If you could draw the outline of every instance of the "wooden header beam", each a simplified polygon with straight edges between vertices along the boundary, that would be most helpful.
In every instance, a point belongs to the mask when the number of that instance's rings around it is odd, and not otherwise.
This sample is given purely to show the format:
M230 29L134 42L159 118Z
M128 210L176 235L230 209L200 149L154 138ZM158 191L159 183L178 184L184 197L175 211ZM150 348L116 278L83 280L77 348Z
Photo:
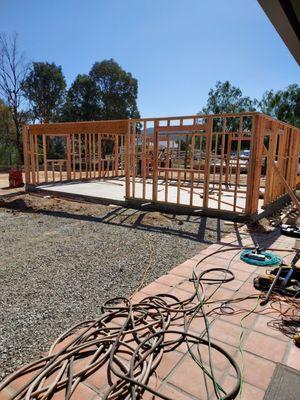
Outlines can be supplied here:
M258 112L240 112L242 113L238 113L210 114L198 114L179 116L158 117L150 118L152 117L146 118L133 119L129 121L135 122L139 122L164 121L185 120L213 118L232 117L245 117L249 116L250 117L259 114L264 115Z
M162 117L148 118L132 119L128 121L133 122L152 122L157 121L159 122L166 121L189 120L196 119L223 118L232 118L247 117L262 116L265 120L273 121L279 123L282 127L284 126L292 128L296 128L294 126L288 123L279 120L263 113L255 111L253 112L230 113L216 114L200 114L184 116L176 116ZM187 126L191 126L192 124L182 125Z
M129 120L117 120L115 121L101 121L81 122L53 123L45 124L29 125L28 128L30 134L35 134L56 135L93 133L123 134L127 134L128 128Z
M196 131L205 131L206 127L206 125L202 124L195 124L191 125L186 125L166 126L158 126L157 129L159 132L174 133L182 132L185 134L191 131L193 132Z

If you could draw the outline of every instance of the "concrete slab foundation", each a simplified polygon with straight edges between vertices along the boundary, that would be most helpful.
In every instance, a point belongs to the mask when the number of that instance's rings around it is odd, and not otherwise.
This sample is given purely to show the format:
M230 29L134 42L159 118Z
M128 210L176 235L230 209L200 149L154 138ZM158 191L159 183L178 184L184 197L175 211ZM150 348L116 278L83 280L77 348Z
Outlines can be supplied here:
M46 184L35 187L39 190L45 190L51 192L62 193L85 196L109 200L119 202L126 202L125 193L125 178L122 177L117 179L107 179L95 180L86 182L82 181ZM144 200L142 194L143 186L141 180L135 179L135 189L134 200L147 201L151 201L153 185L150 179L146 181L146 195ZM229 191L224 187L222 190L222 211L233 211L233 207L234 193ZM203 207L203 188L199 187L195 187L193 193L193 200L194 208ZM180 191L180 204L186 206L190 206L190 187L181 186ZM178 188L174 185L168 185L168 193L167 202L176 205L178 196ZM244 212L246 197L246 193L238 193L237 200L236 212ZM163 180L158 181L158 202L165 202L165 185ZM210 191L210 197L208 203L209 208L214 209L218 208L218 200L213 198L216 191L211 184ZM259 203L259 211L261 211L263 202L260 198Z

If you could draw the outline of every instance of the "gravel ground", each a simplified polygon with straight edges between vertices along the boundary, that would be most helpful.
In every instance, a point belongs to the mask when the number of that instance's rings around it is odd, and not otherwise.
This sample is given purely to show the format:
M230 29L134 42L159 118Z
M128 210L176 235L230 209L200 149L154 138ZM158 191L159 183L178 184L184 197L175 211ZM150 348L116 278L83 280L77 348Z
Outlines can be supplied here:
M96 205L87 205L64 200L39 198L34 196L24 195L11 199L0 208L0 246L1 250L0 267L0 378L36 357L46 350L56 337L72 325L85 319L99 315L103 302L112 297L130 295L139 284L144 270L148 265L150 255L153 260L152 267L147 275L145 284L168 272L171 268L197 253L206 246L219 240L221 236L234 229L217 219L169 215L157 213L147 213L119 207Z

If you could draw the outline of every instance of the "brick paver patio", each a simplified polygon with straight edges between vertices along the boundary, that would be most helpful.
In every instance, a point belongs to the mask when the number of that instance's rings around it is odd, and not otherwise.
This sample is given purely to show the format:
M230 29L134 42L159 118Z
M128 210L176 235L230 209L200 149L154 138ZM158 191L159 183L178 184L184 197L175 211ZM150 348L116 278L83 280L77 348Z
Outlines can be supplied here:
M278 315L276 311L270 314L270 303L262 308L259 304L255 313L251 313L243 322L245 329L240 341L241 329L240 318L254 308L257 303L256 299L252 298L236 304L237 308L243 310L241 314L227 315L221 315L209 317L210 324L210 333L213 341L221 346L236 359L243 371L243 390L238 398L245 400L252 399L259 400L263 398L277 363L281 363L294 368L300 371L300 349L295 346L292 340L267 325L270 320ZM204 262L199 264L197 271L208 269L214 267L228 267L235 274L235 280L225 284L212 296L212 300L220 303L225 299L232 299L258 293L253 287L253 278L266 269L246 264L240 261L237 246L250 246L254 244L253 237L242 229L234 234L229 235L216 245L211 245L196 256L173 268L168 274L161 277L138 292L133 298L133 302L138 302L147 296L162 293L174 294L181 299L188 297L194 290L194 286L190 279L193 269L202 258L211 254ZM155 373L151 378L148 384L163 394L173 399L180 400L205 399L203 375L188 353L186 345L182 343L175 351L165 353ZM76 399L94 400L103 398L108 386L106 364L80 382L71 398ZM226 359L218 354L213 354L214 364L217 378L224 388L229 390L235 385L233 370ZM255 234L255 241L260 243L262 247L290 249L294 246L295 239L279 235L276 231L269 234ZM5 400L13 398L14 394L28 379L27 375L15 380L0 393L0 400ZM205 329L203 318L195 318L190 327L190 332L200 335ZM53 395L52 399L58 400L65 398L65 388ZM222 248L233 248L233 251L216 254L212 253ZM150 392L145 392L143 399L156 399ZM292 256L288 253L279 252L280 257L287 255L286 260L290 260ZM205 349L202 356L205 360L208 356ZM212 385L208 390L214 398ZM239 350L239 344L243 347L242 356ZM207 289L208 292L214 288L210 285ZM32 375L37 372L33 370ZM233 255L237 256L232 260Z

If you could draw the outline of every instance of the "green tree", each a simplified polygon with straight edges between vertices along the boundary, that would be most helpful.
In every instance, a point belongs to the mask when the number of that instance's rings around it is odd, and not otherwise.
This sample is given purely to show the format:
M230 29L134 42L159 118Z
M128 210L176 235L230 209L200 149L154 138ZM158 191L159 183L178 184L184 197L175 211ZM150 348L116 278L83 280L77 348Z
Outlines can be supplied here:
M260 111L273 117L277 118L277 119L291 124L295 126L300 127L300 87L296 84L290 84L286 89L282 90L275 91L271 90L265 92L262 97L261 101L259 103L259 107Z
M18 161L18 150L16 144L16 140L15 127L14 123L9 107L5 105L4 101L0 100L0 165L9 166L16 164Z
M19 52L18 45L17 34L14 34L10 39L4 34L0 34L0 94L8 108L13 122L14 128L12 131L12 139L17 149L17 153L18 155L16 163L17 165L21 165L23 161L22 131L22 127L27 121L27 112L25 112L22 103L22 86L27 75L28 67L24 55Z
M57 119L59 112L64 100L66 84L65 79L60 66L56 66L54 63L34 62L30 72L23 85L24 95L30 102L34 119L38 119L42 123L46 123Z
M4 101L0 99L0 143L3 145L10 145L14 143L15 143L15 129L12 117L8 106L5 105Z
M90 77L89 75L78 75L67 92L66 101L63 107L62 114L62 119L66 121L84 121L97 120L101 118L101 111L98 105L97 98L97 88L94 81Z
M214 88L210 89L206 106L201 110L200 114L208 114L233 113L237 113L247 111L255 111L255 102L248 97L243 96L241 89L232 85L229 81L222 82L218 80Z
M139 113L137 105L138 83L131 73L125 71L112 59L94 63L90 73L90 77L95 84L97 89L97 105L101 115L101 119L107 120L116 119L139 118Z

